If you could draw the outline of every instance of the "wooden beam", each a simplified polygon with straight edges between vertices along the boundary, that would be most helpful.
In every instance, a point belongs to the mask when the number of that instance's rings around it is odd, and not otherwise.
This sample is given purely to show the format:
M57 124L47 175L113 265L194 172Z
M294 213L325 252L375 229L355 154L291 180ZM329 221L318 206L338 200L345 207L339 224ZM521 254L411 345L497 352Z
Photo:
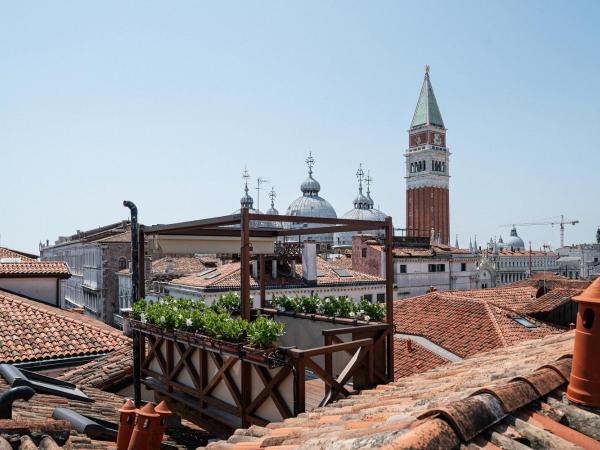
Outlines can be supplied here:
M394 280L393 257L393 227L392 218L388 216L385 221L386 225L385 234L385 245L386 253L385 257L386 275L386 315L387 323L393 327L394 323L393 312L393 284ZM393 344L394 346L393 332L390 332L387 338L387 369L389 381L394 381L394 357Z
M180 230L195 228L204 228L217 226L239 224L241 221L241 214L235 214L233 215L223 216L206 219L168 224L160 224L146 227L146 233L151 234L167 232L174 232Z
M371 227L367 228L363 225L345 225L313 227L302 228L282 230L278 231L276 235L281 236L311 235L342 232L365 231L380 229L385 222L381 222L379 228Z
M249 302L250 296L250 253L249 230L249 212L248 208L242 208L242 220L240 233L241 235L241 247L240 251L241 261L241 290L240 294L242 307L242 318L246 320L250 320L250 306Z
M352 219L330 218L300 216L278 215L259 214L251 213L250 216L250 220L276 222L299 223L331 224L334 225L359 225L363 226L365 230L372 229L381 229L385 227L385 222L381 221L363 220Z

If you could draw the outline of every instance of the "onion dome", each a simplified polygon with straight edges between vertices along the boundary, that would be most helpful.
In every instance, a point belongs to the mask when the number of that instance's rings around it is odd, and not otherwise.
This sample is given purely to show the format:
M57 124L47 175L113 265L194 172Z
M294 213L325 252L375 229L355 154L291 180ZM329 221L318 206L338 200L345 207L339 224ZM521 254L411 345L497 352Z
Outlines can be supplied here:
M353 203L354 208L347 212L342 217L343 219L360 220L372 220L383 221L387 218L383 212L373 207L374 203L370 195L370 183L373 181L369 175L365 180L367 181L367 195L365 196L362 191L363 187L362 184L364 173L361 163L356 174L359 182L359 192ZM384 236L384 230L372 230L374 231L352 232L342 232L334 234L334 247L339 248L352 246L352 239L355 234L370 234L378 236Z
M245 168L242 177L244 180L244 194L240 200L240 209L235 210L232 215L240 214L243 207L248 209L250 213L261 214L261 212L253 207L253 199L249 193L248 180L251 178L248 172ZM269 227L271 226L269 222L257 221L251 221L251 227ZM241 226L236 224L227 227L234 228L238 228Z
M286 212L287 215L294 216L301 216L331 218L337 218L337 214L331 204L319 195L321 187L318 181L313 178L313 168L315 161L310 152L306 162L309 170L308 177L301 185L301 190L303 195L299 197L290 204ZM309 239L321 242L330 242L334 239L332 234L318 234L314 236L305 235L300 237L301 240ZM295 223L286 225L291 229L302 228L311 228L320 225L316 224L309 224ZM290 240L296 240L292 236Z
M524 241L518 236L517 231L515 226L513 224L513 228L511 230L510 235L507 239L503 245L503 249L504 248L515 250L524 250L525 246Z

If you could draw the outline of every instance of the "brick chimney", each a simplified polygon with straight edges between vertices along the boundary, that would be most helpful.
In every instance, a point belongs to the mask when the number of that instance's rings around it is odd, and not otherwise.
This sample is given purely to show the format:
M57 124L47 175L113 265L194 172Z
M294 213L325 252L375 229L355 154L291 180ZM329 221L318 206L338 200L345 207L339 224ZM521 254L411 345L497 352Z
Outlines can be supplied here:
M567 398L572 402L596 408L600 407L600 359L598 359L597 350L600 346L600 278L597 278L589 287L578 296L572 298L578 303L578 307L572 365L570 380L567 390Z
M316 284L317 280L317 264L316 260L317 256L316 249L316 241L304 241L302 252L302 261L303 277L305 281L309 284Z

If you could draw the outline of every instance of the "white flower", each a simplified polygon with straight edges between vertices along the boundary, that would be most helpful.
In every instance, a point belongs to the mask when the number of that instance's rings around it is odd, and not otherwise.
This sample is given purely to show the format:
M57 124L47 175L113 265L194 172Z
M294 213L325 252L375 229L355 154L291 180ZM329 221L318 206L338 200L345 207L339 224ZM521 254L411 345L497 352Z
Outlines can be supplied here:
M281 306L279 306L278 309L280 312L284 312L285 311L285 307Z
M143 323L147 323L146 314L142 313L140 316L140 321Z
M357 315L355 313L351 311L349 314L350 317L353 318Z
M192 325L192 320L193 319L189 318L187 319L186 320L186 326L191 327Z
M328 299L329 298L325 299L325 303L329 303L331 301Z
M160 299L159 300L159 304L164 304L164 300L162 298Z
M366 315L365 314L364 319L365 321L369 322L370 320L370 316Z
M180 313L178 316L179 319L183 319L183 317Z
M166 320L165 316L161 316L159 320L161 322L159 323L164 323Z

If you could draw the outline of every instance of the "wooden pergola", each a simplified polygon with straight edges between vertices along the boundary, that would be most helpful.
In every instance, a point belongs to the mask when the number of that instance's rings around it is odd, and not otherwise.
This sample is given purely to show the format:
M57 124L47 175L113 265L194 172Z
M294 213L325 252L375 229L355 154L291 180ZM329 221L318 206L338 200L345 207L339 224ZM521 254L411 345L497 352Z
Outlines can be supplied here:
M144 255L145 238L149 236L212 237L240 238L240 251L241 277L240 296L242 300L242 317L247 320L251 320L250 292L250 280L251 238L272 238L326 234L332 233L383 230L385 238L385 270L386 288L385 295L387 324L393 328L393 235L394 231L391 217L387 217L384 221L362 220L262 214L250 212L248 208L242 208L239 214L164 225L140 226L139 233L139 241L140 259L138 277L140 298L145 297L145 280ZM393 378L394 355L393 348L393 332L389 332L387 338L386 373ZM260 285L261 307L265 307L264 270L264 254L259 255L261 268ZM295 224L313 224L309 227L295 228L259 226L266 223ZM139 387L140 379L133 381Z

